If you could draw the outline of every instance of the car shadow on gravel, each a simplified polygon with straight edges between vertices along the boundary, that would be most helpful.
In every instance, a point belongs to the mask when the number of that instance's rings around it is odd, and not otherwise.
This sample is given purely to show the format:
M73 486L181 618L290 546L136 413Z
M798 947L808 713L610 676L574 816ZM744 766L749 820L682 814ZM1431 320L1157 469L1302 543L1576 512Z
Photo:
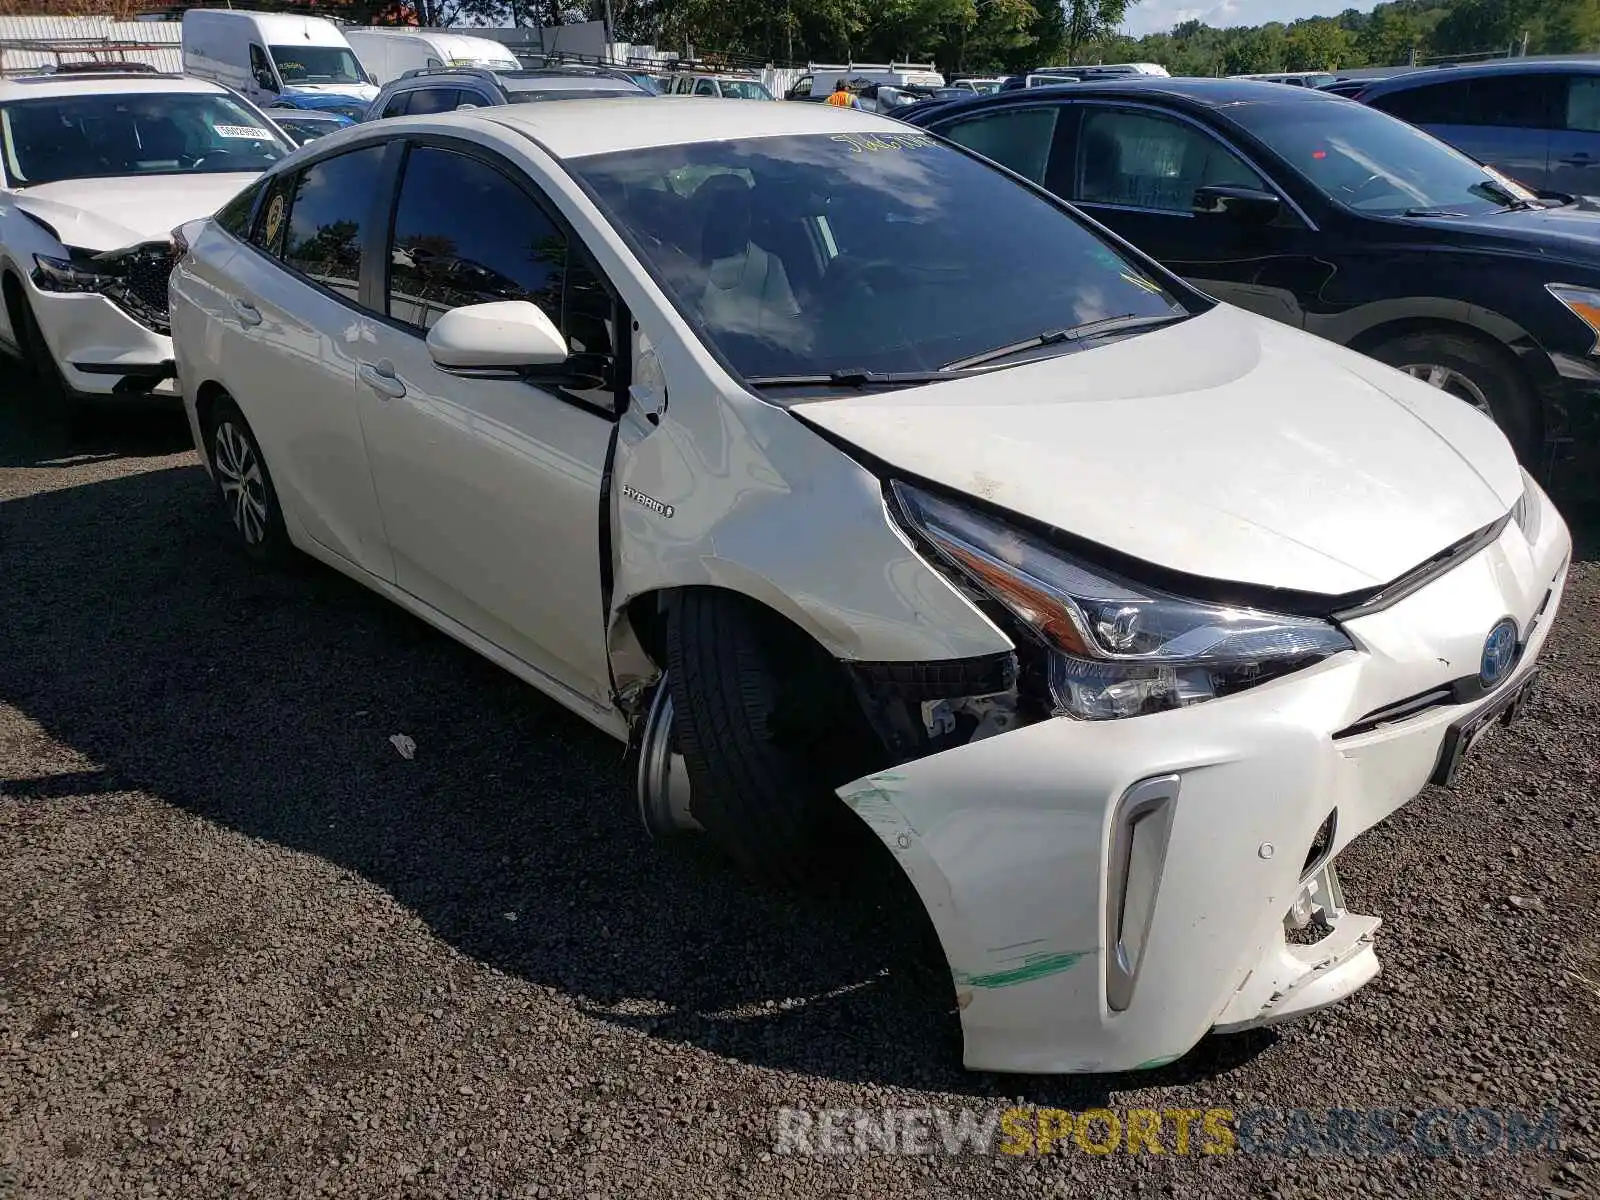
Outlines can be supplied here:
M35 400L28 380L17 363L0 355L0 467L48 467L132 457L152 457L181 452L193 444L181 409L143 405L121 408L113 406L93 409L70 421L63 412L49 410Z
M843 845L836 877L806 895L779 895L747 885L700 840L652 846L631 809L621 748L516 680L360 586L315 565L280 575L253 569L228 542L199 467L177 467L106 479L0 502L0 612L0 696L93 764L70 775L0 781L22 803L141 790L239 832L324 858L384 888L451 946L498 971L567 993L585 1013L753 1064L822 1077L1081 1108L1104 1103L1124 1088L1177 1085L1227 1072L1274 1044L1272 1032L1208 1039L1178 1064L1133 1076L1025 1078L964 1073L948 974L925 946L926 928L898 873L866 838ZM11 421L0 414L0 460L14 461ZM401 732L416 740L415 759L402 759L388 739Z

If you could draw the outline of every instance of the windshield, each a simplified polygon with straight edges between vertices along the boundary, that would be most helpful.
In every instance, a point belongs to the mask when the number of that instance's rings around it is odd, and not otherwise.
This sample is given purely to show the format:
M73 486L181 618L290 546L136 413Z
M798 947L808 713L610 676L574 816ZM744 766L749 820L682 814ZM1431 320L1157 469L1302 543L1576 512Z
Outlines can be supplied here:
M852 371L925 371L1058 330L1106 318L1182 316L1186 311L1140 264L1122 255L1061 208L995 169L922 133L848 133L777 137L642 149L574 159L571 165L672 295L676 306L737 373L748 379Z
M273 46L269 48L272 57L285 84L366 84L368 80L352 51L345 46Z
M146 92L129 94L96 94L33 99L0 105L0 142L7 180L20 187L77 179L152 174L259 172L286 155L291 148L255 114L226 95Z
M1400 215L1417 210L1483 213L1506 207L1509 182L1417 128L1371 108L1332 99L1321 101L1310 98L1297 102L1240 104L1228 110L1228 116L1264 143L1331 200L1351 209L1374 215ZM1527 199L1533 194L1512 186L1516 198Z

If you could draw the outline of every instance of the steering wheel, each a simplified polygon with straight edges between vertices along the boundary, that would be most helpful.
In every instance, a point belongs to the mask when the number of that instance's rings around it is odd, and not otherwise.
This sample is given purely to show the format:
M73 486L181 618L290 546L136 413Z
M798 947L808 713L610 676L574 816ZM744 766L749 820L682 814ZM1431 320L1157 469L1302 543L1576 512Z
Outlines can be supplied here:
M209 163L214 164L219 160L229 161L238 160L242 157L235 151L219 149L207 152L194 157L190 169L199 169Z
M824 281L824 287L830 291L865 285L868 291L877 292L872 286L873 279L883 280L902 277L906 274L904 265L889 259L841 259L835 261Z
M1347 194L1347 203L1354 204L1360 196L1375 184L1381 184L1389 182L1383 175L1374 172L1360 184L1346 190Z

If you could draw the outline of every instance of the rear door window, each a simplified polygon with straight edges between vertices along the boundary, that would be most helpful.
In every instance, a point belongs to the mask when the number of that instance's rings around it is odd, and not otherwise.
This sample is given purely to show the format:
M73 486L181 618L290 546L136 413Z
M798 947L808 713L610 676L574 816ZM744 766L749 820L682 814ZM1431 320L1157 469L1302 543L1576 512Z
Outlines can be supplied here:
M1371 100L1372 107L1413 124L1422 125L1450 125L1466 123L1470 84L1464 81L1406 88Z
M460 104L462 94L460 90L455 88L423 88L410 92L410 102L406 112L412 116L454 111Z
M1061 106L1048 107L1006 108L960 120L939 128L939 132L951 140L1038 183L1044 182L1054 142Z
M294 176L289 186L269 197L262 223L268 249L278 253L285 265L345 299L358 300L366 222L372 199L380 184L385 145L367 146L312 163ZM287 217L277 206L287 206Z
M1542 129L1558 128L1562 122L1558 118L1567 93L1560 75L1509 74L1501 76L1477 78L1471 81L1464 125Z

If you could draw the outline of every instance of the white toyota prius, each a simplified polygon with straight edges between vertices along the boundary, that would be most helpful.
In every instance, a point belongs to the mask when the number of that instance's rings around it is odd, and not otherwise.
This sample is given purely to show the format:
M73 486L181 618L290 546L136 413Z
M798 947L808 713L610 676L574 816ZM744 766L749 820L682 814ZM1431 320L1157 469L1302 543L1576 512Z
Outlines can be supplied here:
M170 300L177 368L195 439L245 551L267 561L299 549L358 579L524 679L635 750L639 810L652 832L700 828L755 875L789 881L829 852L841 803L884 843L921 898L948 958L970 1068L1037 1072L1122 1070L1170 1062L1207 1034L1288 1019L1340 1000L1374 977L1377 918L1346 910L1333 863L1348 844L1432 782L1447 784L1484 735L1519 714L1561 599L1571 546L1566 526L1490 420L1452 396L1336 346L1210 300L1043 191L960 149L878 116L814 105L671 105L623 99L495 108L357 126L300 150L214 218L182 226Z

